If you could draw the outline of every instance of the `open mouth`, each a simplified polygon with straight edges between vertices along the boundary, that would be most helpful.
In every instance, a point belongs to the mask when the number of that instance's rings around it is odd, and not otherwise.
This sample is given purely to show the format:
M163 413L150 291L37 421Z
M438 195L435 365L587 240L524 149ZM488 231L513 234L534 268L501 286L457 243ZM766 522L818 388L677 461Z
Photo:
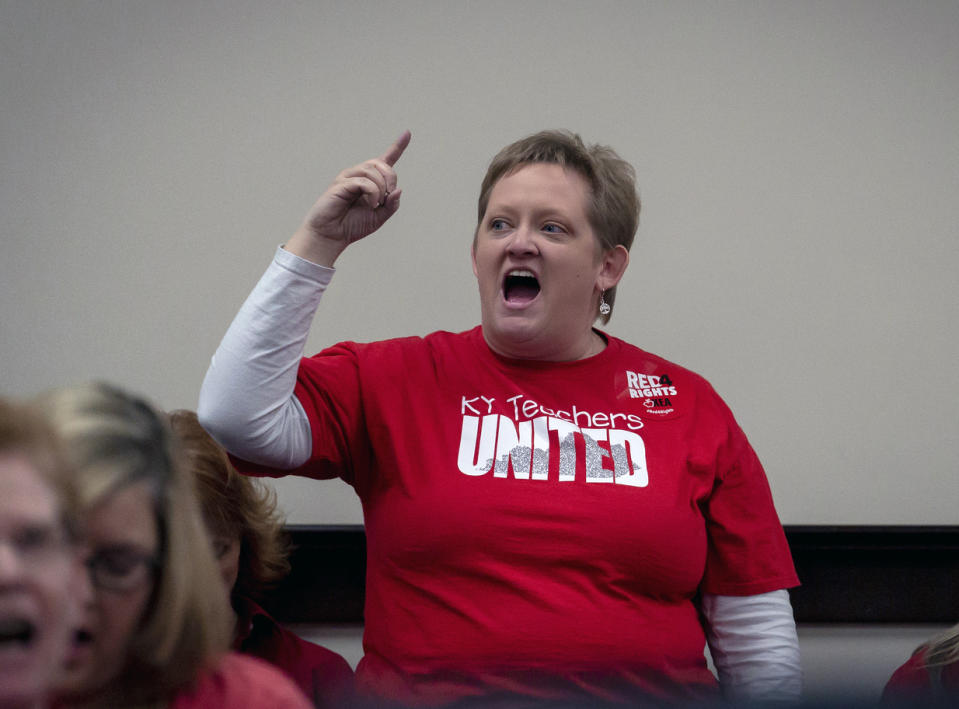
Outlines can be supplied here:
M86 628L80 628L75 631L73 635L72 640L66 659L66 665L68 669L72 671L78 668L86 665L92 661L93 645L94 639L92 634Z
M90 632L85 629L80 629L75 632L73 642L75 646L84 646L89 644L92 642L93 638Z
M7 649L25 647L30 645L36 633L36 628L33 622L24 618L6 618L0 621L0 649Z
M518 305L522 305L530 302L536 298L540 291L540 286L537 278L531 271L523 269L513 269L506 274L503 284L503 296L507 303Z

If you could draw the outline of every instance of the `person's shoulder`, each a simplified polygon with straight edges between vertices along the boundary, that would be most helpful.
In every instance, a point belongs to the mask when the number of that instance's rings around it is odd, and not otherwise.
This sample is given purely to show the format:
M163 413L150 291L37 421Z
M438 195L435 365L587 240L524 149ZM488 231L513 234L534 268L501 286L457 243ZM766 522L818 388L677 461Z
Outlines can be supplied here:
M351 352L367 356L376 356L431 349L452 347L471 344L479 331L479 326L469 330L458 332L440 330L424 335L412 335L365 342L345 341L335 344L319 354L345 352Z
M301 686L305 678L318 677L326 683L352 682L353 671L346 659L334 651L306 639L279 623L264 609L251 599L239 597L235 602L240 611L240 616L254 628L238 649L242 652L265 660L285 671Z
M885 685L882 695L882 703L897 705L899 702L913 700L924 696L931 691L931 677L925 663L925 648L918 648L908 660L895 670Z
M712 386L704 376L689 368L663 356L641 348L626 341L604 333L611 347L612 352L618 363L624 366L632 366L637 373L657 375L662 376L663 372L673 379L680 377L689 384L712 391Z
M310 667L312 671L325 675L344 675L352 676L353 671L346 659L337 653L323 646L308 640L280 624L276 624L277 631L282 637L283 641L294 647L300 663Z
M358 360L361 367L381 373L404 373L412 375L416 371L422 376L429 376L434 372L445 369L453 362L458 362L475 357L482 349L477 348L477 338L483 339L478 327L464 332L436 331L422 336L417 335L378 341L360 347L357 351Z
M239 653L231 652L224 655L214 667L201 675L196 685L190 690L179 694L171 704L169 709L259 709L265 707L280 709L308 709L312 706L297 686L281 671L263 660Z
M618 338L606 335L608 345L603 362L604 367L614 369L614 384L618 396L627 400L637 399L643 405L642 414L649 420L671 420L695 412L700 416L715 417L726 422L732 415L726 403L704 376L683 365Z
M480 325L468 330L457 332L442 330L434 331L425 335L414 335L384 340L369 344L376 347L412 349L419 348L430 348L456 346L473 343L477 337L482 338Z

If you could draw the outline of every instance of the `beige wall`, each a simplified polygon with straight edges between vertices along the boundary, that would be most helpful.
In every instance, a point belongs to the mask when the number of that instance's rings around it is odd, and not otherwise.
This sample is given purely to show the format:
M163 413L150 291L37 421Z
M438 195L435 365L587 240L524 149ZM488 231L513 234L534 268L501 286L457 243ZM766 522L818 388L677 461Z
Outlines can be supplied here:
M956 523L959 386L957 311L959 190L959 3L942 2L398 2L154 2L70 0L0 0L0 211L4 223L0 265L0 391L20 395L83 378L107 378L146 393L166 407L193 407L208 358L245 294L318 193L340 169L377 153L403 128L413 129L414 141L399 165L405 204L391 225L344 256L308 345L311 351L342 339L365 340L474 325L479 311L468 256L476 191L488 158L504 143L539 128L561 126L614 146L638 168L645 211L630 271L621 287L611 332L699 371L727 398L764 461L783 520L789 523ZM346 485L283 481L280 494L293 522L356 522L360 511Z

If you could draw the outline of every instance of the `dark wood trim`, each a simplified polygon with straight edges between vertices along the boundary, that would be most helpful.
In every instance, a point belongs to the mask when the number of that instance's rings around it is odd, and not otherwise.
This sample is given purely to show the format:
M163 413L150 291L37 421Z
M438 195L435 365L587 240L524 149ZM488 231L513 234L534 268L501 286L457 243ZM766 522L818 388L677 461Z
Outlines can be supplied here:
M959 526L786 526L786 532L802 586L792 591L792 600L797 621L811 623L952 623L959 621Z
M959 526L820 526L788 525L785 529L802 586L790 592L798 623L953 623L959 620ZM265 600L265 604L281 621L311 623L360 623L363 617L366 541L363 526L295 526L288 527L294 546L291 575Z
M291 572L278 587L262 603L279 621L311 623L362 623L365 592L366 537L364 527L360 525L342 526L308 526L292 525L287 527L294 547L291 556Z

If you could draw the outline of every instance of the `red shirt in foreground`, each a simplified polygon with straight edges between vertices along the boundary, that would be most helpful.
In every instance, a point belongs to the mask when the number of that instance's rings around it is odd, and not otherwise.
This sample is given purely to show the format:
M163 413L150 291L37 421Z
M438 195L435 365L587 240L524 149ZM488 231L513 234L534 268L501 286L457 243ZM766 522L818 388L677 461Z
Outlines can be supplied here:
M917 707L938 706L959 706L959 661L937 668L933 668L933 673L925 664L925 650L920 648L901 666L895 671L885 686L882 697L883 703L895 706L913 706Z
M233 646L235 650L258 657L282 669L299 687L317 709L347 708L352 704L353 692L353 670L344 658L328 649L303 639L278 623L264 610L250 599L236 598L234 602L238 615L238 627L240 631Z
M279 670L266 662L249 656L236 653L227 653L213 670L202 675L192 690L180 692L169 705L169 709L311 709L310 703L292 681Z

